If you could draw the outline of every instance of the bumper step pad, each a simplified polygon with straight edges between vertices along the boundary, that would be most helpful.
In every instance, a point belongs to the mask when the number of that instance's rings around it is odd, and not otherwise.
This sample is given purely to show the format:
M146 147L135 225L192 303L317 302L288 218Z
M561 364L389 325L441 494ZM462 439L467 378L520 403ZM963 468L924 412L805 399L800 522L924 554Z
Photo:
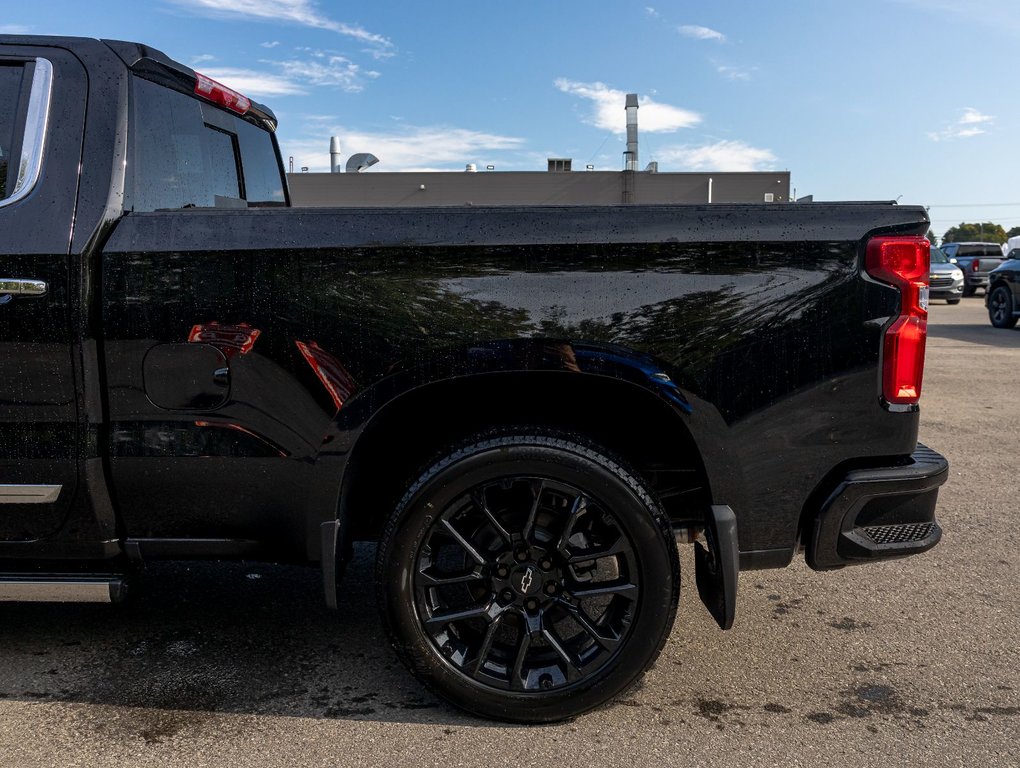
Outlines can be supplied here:
M928 538L938 526L933 522L926 523L874 526L857 529L855 532L870 539L876 545L893 545L914 543L922 541Z
M850 471L831 493L817 515L806 555L808 564L818 571L877 559L901 557L921 553L935 546L941 540L942 532L934 517L938 490L948 477L948 464L943 456L919 443L910 459L897 465Z

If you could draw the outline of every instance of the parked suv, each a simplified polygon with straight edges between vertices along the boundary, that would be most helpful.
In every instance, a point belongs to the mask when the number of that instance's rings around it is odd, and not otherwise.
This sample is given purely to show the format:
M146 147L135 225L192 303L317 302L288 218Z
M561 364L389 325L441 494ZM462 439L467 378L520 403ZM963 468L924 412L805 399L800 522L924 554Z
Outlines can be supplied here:
M949 260L957 264L964 274L963 296L972 296L980 286L987 291L989 283L988 276L990 271L998 266L1003 260L1003 254L1000 244L985 242L962 242L942 244L942 250Z
M951 262L939 248L932 246L930 252L930 299L945 299L948 304L959 304L963 293L964 283L964 275L961 269L955 264Z

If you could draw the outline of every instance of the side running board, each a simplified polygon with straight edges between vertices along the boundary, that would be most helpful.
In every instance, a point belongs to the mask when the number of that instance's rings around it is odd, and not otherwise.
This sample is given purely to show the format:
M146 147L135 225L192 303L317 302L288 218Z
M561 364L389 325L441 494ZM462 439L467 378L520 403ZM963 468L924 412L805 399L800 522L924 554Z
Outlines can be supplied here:
M21 574L0 574L0 602L51 602L74 603L112 603L124 601L127 594L127 584L123 576L113 575Z

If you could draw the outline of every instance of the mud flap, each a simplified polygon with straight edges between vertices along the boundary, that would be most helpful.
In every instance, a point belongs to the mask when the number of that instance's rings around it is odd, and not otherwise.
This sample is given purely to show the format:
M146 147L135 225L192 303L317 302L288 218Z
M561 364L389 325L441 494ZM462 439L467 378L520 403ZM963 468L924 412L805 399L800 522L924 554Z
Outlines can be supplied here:
M321 524L321 568L326 604L329 609L336 610L338 606L338 583L342 573L343 564L339 562L341 523L336 520Z
M701 600L723 630L731 629L734 620L739 566L739 553L735 513L727 506L712 506L706 522L705 533L708 549L699 542L695 542L695 570L697 587Z

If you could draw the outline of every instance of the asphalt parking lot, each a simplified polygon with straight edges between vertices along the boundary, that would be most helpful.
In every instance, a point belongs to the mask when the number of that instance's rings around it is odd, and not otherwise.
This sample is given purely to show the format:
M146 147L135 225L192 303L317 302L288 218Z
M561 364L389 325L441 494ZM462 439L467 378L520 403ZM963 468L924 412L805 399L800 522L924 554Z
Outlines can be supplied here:
M510 727L470 718L437 701L414 682L390 653L374 609L369 547L358 551L340 616L325 610L314 570L256 565L158 565L146 571L142 599L127 607L18 605L0 607L0 766L254 766L553 765L883 766L1020 766L1020 527L1018 515L1020 448L1020 332L993 329L979 295L954 307L932 304L920 439L950 458L951 477L938 502L945 538L933 552L909 560L816 575L799 562L787 570L742 573L736 628L724 634L715 627L687 579L676 626L659 662L632 697L570 723L545 727Z

